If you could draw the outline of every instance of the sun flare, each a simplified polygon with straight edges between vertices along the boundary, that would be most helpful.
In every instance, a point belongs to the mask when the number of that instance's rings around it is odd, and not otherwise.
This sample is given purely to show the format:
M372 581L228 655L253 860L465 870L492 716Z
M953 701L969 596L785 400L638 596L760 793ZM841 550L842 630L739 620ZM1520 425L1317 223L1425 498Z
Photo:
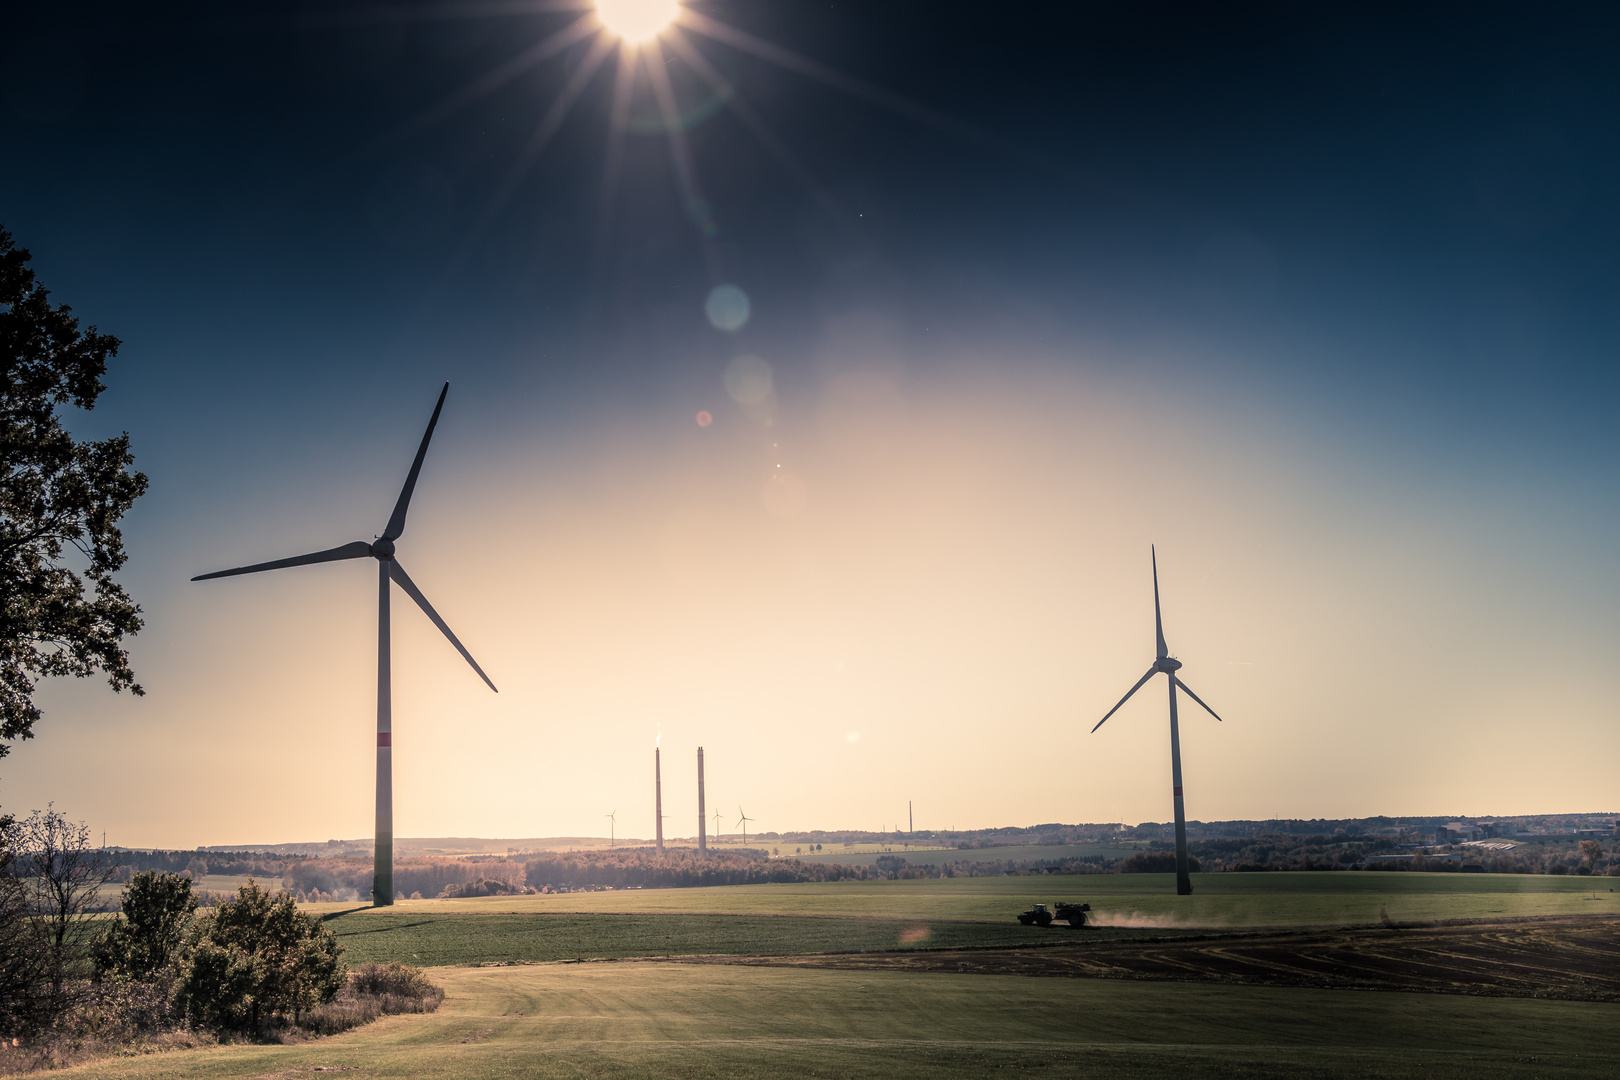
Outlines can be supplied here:
M632 45L641 44L653 39L673 22L679 13L679 0L595 0L596 16L607 29Z

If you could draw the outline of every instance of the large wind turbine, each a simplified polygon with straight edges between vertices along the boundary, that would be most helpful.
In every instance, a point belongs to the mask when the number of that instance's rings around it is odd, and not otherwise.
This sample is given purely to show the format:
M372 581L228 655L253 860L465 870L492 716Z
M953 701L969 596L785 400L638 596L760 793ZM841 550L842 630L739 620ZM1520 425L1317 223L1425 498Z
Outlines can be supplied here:
M1220 717L1174 674L1183 666L1180 662L1169 655L1162 626L1156 568L1156 551L1152 550L1157 655L1153 664L1144 675L1092 730L1093 734L1138 690L1157 673L1164 672L1169 678L1169 709L1174 816L1175 820L1177 894L1190 895L1192 891L1188 867L1182 776L1179 749L1179 736L1176 692L1178 687L1219 721Z
M304 565L369 557L379 562L375 864L373 900L375 906L393 905L395 895L392 880L392 843L393 837L391 759L390 578L412 598L493 691L495 686L395 559L395 543L404 533L407 510L448 389L448 381L442 390L395 507L383 533L372 542L358 541L323 551L201 575L191 580L199 581Z

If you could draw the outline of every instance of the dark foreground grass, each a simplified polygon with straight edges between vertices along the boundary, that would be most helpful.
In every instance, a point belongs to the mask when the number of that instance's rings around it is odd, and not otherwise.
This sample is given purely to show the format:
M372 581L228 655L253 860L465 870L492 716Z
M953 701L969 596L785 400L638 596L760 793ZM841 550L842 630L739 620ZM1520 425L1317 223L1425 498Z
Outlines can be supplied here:
M1112 941L1175 935L1163 929L1066 928L931 920L688 914L450 914L356 912L349 915L328 915L324 924L338 935L350 963L399 961L418 966L545 962L580 959L617 959L684 955L773 956L903 949L961 949L1055 944L1080 940Z
M1613 1074L1611 1042L1620 1006L1590 1003L1006 976L744 968L639 961L444 970L435 974L449 995L437 1014L389 1018L336 1038L294 1047L237 1046L110 1061L59 1075L161 1080L300 1076L323 1069L385 1080L408 1077L492 1080L802 1077L955 1080L1013 1071L1037 1078L1222 1077L1423 1080L1596 1077Z

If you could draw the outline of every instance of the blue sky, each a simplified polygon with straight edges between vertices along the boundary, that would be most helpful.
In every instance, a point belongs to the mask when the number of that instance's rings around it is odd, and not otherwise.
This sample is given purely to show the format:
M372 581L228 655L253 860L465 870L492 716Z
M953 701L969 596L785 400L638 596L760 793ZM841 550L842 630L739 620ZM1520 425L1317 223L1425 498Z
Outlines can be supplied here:
M1038 5L1016 17L976 5L707 3L692 9L892 96L856 94L687 30L742 103L728 108L671 46L664 53L692 178L683 181L644 64L633 86L618 184L608 195L613 60L602 66L530 168L513 165L591 45L585 40L431 125L412 120L577 17L563 10L401 21L365 7L57 5L11 17L0 117L0 214L57 298L126 342L84 434L128 430L153 490L129 518L130 585L150 616L133 654L150 696L135 703L89 683L46 690L47 718L0 772L0 804L57 803L144 844L266 841L369 832L370 576L336 567L204 587L185 580L202 571L368 537L381 528L440 382L453 384L400 557L501 687L495 699L397 604L396 635L417 667L397 667L401 834L541 835L591 831L617 804L650 806L640 758L661 725L671 754L706 744L711 768L768 828L890 825L910 792L935 825L1168 818L1161 701L1080 738L1146 663L1146 545L1159 542L1172 646L1227 725L1188 736L1189 813L1196 817L1613 809L1590 761L1615 747L1614 355L1619 336L1611 15L1595 5L1550 13L1531 5ZM197 820L196 802L227 803L248 760L291 796ZM771 394L750 404L728 396L723 374L744 354L765 361ZM728 333L705 318L704 299L721 282L748 293L750 322ZM1029 763L1028 731L1056 749Z

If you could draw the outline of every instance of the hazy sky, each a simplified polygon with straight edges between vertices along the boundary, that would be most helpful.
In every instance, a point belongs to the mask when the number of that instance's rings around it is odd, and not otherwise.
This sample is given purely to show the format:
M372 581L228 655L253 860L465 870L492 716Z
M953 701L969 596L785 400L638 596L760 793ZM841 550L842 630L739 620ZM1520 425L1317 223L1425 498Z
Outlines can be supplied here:
M1086 734L1153 659L1149 544L1158 544L1166 635L1188 683L1226 718L1182 712L1188 814L1193 818L1612 811L1620 728L1615 399L1620 296L1615 18L1603 4L1266 5L695 2L713 33L683 32L727 93L672 44L636 64L627 107L614 125L615 53L588 35L534 65L535 46L580 16L535 4L77 4L8 8L0 46L0 215L57 299L125 341L100 407L72 421L85 436L127 430L152 489L127 519L128 582L148 621L130 651L148 696L113 695L100 680L46 685L38 736L0 763L0 806L24 811L49 801L124 844L183 846L369 836L373 801L375 568L359 561L193 585L193 574L373 537L384 525L442 381L452 385L399 550L401 561L502 690L494 696L400 592L393 601L396 833L530 836L652 831L651 756L661 732L670 834L695 831L694 748L706 747L709 804L762 830L894 827L914 799L918 828L1170 818L1164 681ZM717 327L705 300L723 283L747 294L747 323ZM577 100L536 156L549 109L577 88ZM654 69L665 73L681 139L670 139ZM720 41L731 26L791 55ZM460 88L515 76L455 109Z

